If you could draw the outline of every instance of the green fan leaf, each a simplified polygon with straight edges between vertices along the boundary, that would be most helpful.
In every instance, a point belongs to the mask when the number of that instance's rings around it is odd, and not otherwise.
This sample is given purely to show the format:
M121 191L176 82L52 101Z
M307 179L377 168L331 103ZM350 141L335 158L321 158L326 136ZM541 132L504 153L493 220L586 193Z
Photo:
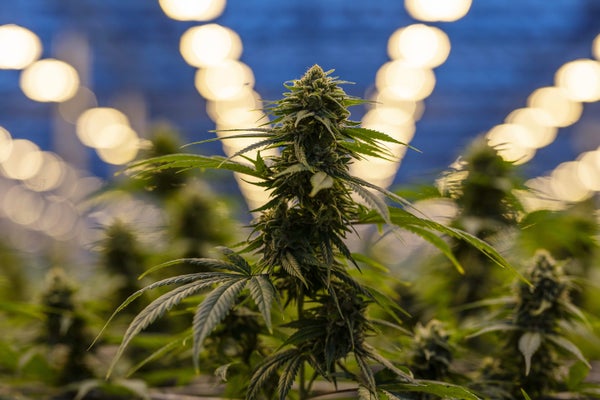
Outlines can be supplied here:
M570 353L575 356L579 360L585 364L588 368L592 368L590 364L581 351L576 345L567 339L563 337L555 335L546 335L545 338L546 338L564 350Z
M165 169L183 169L201 168L221 169L228 170L255 177L262 178L263 175L250 166L219 156L205 156L193 154L177 153L147 159L133 162L127 166L125 172L135 176L144 177Z
M227 315L237 299L240 293L245 287L248 282L249 278L237 278L224 283L219 286L209 293L198 307L193 319L193 352L194 364L197 370L199 369L198 362L199 356L204 340Z
M324 172L320 171L312 175L310 181L312 188L311 193L310 191L309 197L313 197L320 191L324 189L328 189L332 187L334 183L333 178Z
M288 274L297 278L306 286L308 285L302 273L300 266L298 262L295 258L290 252L286 252L282 258L281 256L281 263L283 268Z
M284 365L279 378L278 386L278 390L279 400L286 400L289 392L298 373L300 367L304 361L304 359L301 353L297 353L295 357L292 358Z
M525 375L529 375L531 364L531 360L533 355L539 348L542 342L542 337L541 333L537 332L525 332L520 338L518 343L518 347L524 358L525 362Z
M248 285L251 297L257 306L263 317L268 330L272 332L271 310L273 301L277 299L277 292L272 283L269 279L268 275L255 275L249 280Z
M278 370L280 368L294 359L299 357L299 351L294 348L272 354L264 360L254 372L249 385L247 395L247 399L250 400L256 399L260 390Z
M130 324L124 335L123 339L112 361L107 373L107 378L111 375L114 367L123 354L126 348L133 338L148 326L186 298L197 293L213 283L212 281L205 281L197 282L195 281L172 290L164 294L152 302L139 313Z
M402 393L413 392L428 393L445 399L466 400L480 400L480 398L467 389L461 386L443 382L426 380L416 380L415 383L402 383L386 385L381 385L381 388L392 393L392 394L401 396Z
M251 274L251 267L245 259L235 252L227 247L220 246L216 248L227 258L227 259L235 269L236 271L248 276L252 275Z
M93 347L114 318L119 313L135 300L148 291L160 287L175 284L194 282L202 280L203 287L222 282L236 276L229 274L210 272L202 273L189 274L163 279L147 286L135 292L126 299L113 313L107 321L92 343L89 347Z

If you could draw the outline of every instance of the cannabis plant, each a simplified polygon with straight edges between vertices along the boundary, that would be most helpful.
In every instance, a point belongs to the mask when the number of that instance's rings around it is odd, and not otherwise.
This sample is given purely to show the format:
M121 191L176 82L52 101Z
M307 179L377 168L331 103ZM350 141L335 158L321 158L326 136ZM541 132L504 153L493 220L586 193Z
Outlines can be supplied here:
M516 228L523 209L513 193L520 185L514 164L503 159L496 149L489 145L486 138L480 136L470 144L463 157L437 181L441 194L454 200L459 212L450 224L455 227L464 230L481 239L506 246L510 230ZM460 312L448 315L447 310L482 300L501 287L510 275L500 273L491 260L465 240L459 238L450 240L454 254L465 270L464 274L454 273L443 274L439 269L444 268L443 263L437 263L432 272L423 276L434 279L428 279L419 286L418 290L427 297L426 301L437 306L435 318L444 318L456 315L460 320L471 314L476 309L463 307Z
M279 399L294 397L305 399L316 393L315 381L324 380L336 384L340 379L355 382L354 390L363 398L392 397L395 390L428 392L462 398L476 398L463 389L437 382L417 380L385 358L368 341L378 331L367 314L370 307L379 306L394 314L394 306L375 288L363 284L349 272L358 265L344 240L355 224L397 224L422 236L436 245L459 267L447 244L438 235L442 233L464 238L499 263L505 265L499 254L482 241L461 231L443 226L414 215L404 200L370 183L349 174L349 164L366 156L393 159L383 143L399 143L385 134L362 128L349 119L348 107L363 102L347 95L339 86L343 83L315 65L300 79L287 83L285 97L270 104L266 111L273 117L269 125L242 132L234 132L224 140L256 138L257 142L228 158L183 154L168 155L134 163L129 170L142 178L167 169L214 168L226 169L251 177L271 195L267 203L253 211L259 215L251 225L253 232L237 252L222 246L219 258L186 258L161 264L149 272L183 263L196 265L199 271L160 280L132 294L115 312L120 311L147 291L170 285L179 285L146 306L129 325L113 363L117 361L134 338L157 319L187 299L199 299L192 320L192 354L196 369L200 368L200 357L211 334L219 330L230 314L243 309L256 310L245 317L262 316L263 336L270 334L284 341L273 351L265 352L257 339L254 353L259 359L241 392L249 399L258 398L275 390ZM386 388L379 388L374 370L375 365L391 372L395 379ZM386 196L405 208L389 208L381 196ZM278 155L262 157L270 149L279 149ZM288 322L278 323L283 316ZM354 196L362 198L358 203Z
M523 390L530 397L535 399L548 398L551 394L569 389L564 369L572 359L590 368L589 364L579 349L570 339L577 322L582 322L585 318L580 310L572 304L570 297L573 287L570 277L564 273L563 268L545 251L540 250L535 256L526 276L530 283L520 282L516 285L514 297L505 301L506 311L498 315L495 322L482 329L478 334L493 332L501 332L501 350L491 356L495 357L483 369L481 382L488 385L481 390L495 399L521 399ZM584 392L588 388L579 388Z

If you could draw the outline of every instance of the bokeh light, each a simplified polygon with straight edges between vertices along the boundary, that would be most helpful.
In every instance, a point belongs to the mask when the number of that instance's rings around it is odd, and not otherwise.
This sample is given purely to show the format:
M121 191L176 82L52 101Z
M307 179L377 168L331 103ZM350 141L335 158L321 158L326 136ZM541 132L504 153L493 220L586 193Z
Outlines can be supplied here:
M21 69L25 68L35 61L41 56L42 50L42 45L40 40L36 34L25 28L14 24L10 24L0 26L0 69Z
M215 19L222 14L226 5L226 0L159 0L159 4L166 15L170 18L181 21L207 21Z
M579 164L576 160L562 163L551 172L550 181L552 192L558 199L569 202L578 202L590 197L593 192L580 180Z
M41 102L63 102L73 97L77 92L79 85L79 77L75 68L63 61L52 59L44 59L33 63L23 70L20 79L20 86L26 96L33 100Z
M0 165L1 169L8 178L21 180L25 180L30 178L37 174L39 170L42 166L43 160L42 154L38 146L34 143L25 139L16 139L12 141L12 148L10 154L4 159Z
M499 155L505 160L513 163L516 165L522 164L532 159L535 154L535 149L529 146L529 133L525 127L515 124L501 124L493 127L486 135L489 145L497 150Z
M74 96L58 105L58 110L62 118L69 123L76 124L79 117L88 109L93 108L98 106L97 100L95 94L88 88L84 86L80 86Z
M398 99L418 101L424 99L431 94L435 86L435 76L432 70L409 65L404 60L396 60L388 62L381 66L376 75L376 84L377 90L382 91L386 89L390 91L394 97Z
M600 60L600 34L598 34L595 38L592 45L592 53L595 59Z
M101 160L109 164L116 165L122 165L134 160L138 153L139 149L139 139L136 134L134 137L130 136L127 141L120 143L117 147L100 148L96 148L96 152Z
M405 0L405 7L409 14L415 19L423 21L437 21L450 22L455 21L465 16L468 12L471 6L472 0Z
M569 98L565 90L557 87L543 87L534 91L529 97L527 101L528 107L543 109L551 119L551 125L559 128L569 126L578 121L582 114L583 110L582 104Z
M85 146L96 148L108 148L117 146L126 140L130 135L129 119L119 110L109 107L98 107L87 110L81 114L76 123L76 131L78 137Z
M240 37L233 30L217 24L208 24L189 28L182 36L180 42L180 51L185 61L192 66L199 68L213 66L221 64L226 60L237 60L241 56L242 50L242 43Z
M261 110L262 104L259 94L250 88L246 87L236 96L224 100L216 101L208 101L206 106L207 114L215 123L227 126L235 126L241 128L256 124L256 122L265 115Z
M558 130L553 124L552 118L547 112L542 109L536 108L523 108L512 111L505 119L506 123L519 125L527 129L527 134L522 138L525 146L536 149L544 147L552 143L556 138Z
M195 81L195 86L201 95L206 99L215 101L232 99L242 95L246 88L252 88L254 85L254 76L252 70L245 64L241 62L232 60L227 60L217 65L200 69L196 72Z
M54 189L60 185L65 175L64 171L65 169L65 164L59 156L52 152L43 151L41 152L42 160L42 164L36 174L28 178L24 182L25 186L34 191L48 191Z
M434 68L445 62L450 52L451 47L449 38L441 29L421 24L415 24L399 29L392 34L388 42L388 53L391 59L401 59L413 66L427 68Z
M21 185L14 185L8 190L3 199L3 207L6 214L13 222L22 225L30 225L36 222L42 214L44 209L44 200L38 193L32 192L26 189Z
M582 184L588 189L594 191L600 191L600 150L584 152L578 159L578 177Z
M8 158L12 150L12 137L9 131L4 128L0 126L0 163L1 163Z
M567 96L575 101L584 102L594 102L600 100L600 62L589 59L579 59L565 64L556 72L555 79L555 85L565 89Z

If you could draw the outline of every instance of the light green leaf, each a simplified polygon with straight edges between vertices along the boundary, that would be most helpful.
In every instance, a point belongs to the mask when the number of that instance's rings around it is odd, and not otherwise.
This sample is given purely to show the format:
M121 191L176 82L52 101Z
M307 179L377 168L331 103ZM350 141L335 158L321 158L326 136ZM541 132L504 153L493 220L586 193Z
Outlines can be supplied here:
M281 256L281 263L283 268L288 274L297 278L306 286L308 285L302 273L300 266L294 256L290 252L286 252L282 258Z
M277 371L280 368L291 360L299 356L298 351L295 347L284 351L272 354L263 361L254 372L249 384L247 395L247 399L251 400L255 399L261 389Z
M520 338L518 344L519 351L523 354L525 362L525 376L529 375L530 370L531 366L531 359L534 353L538 350L540 346L542 341L542 335L538 332L525 332Z
M403 392L418 392L432 394L444 399L465 400L480 400L480 398L464 387L448 383L438 381L422 380L418 380L414 383L402 383L385 385L381 385L381 388L399 395Z
M170 352L179 348L183 349L185 347L185 343L192 337L190 333L192 329L188 329L184 335L180 335L178 339L171 341L165 345L161 347L150 355L139 362L134 366L129 369L127 373L127 377L131 376L141 368L150 362L158 359L162 359Z
M218 246L217 249L226 257L228 261L230 261L237 272L240 272L245 275L250 276L251 274L251 267L247 261L242 257L238 254L232 250L226 247L222 246Z
M310 179L310 184L311 182L312 189L309 195L310 197L314 197L320 190L325 189L331 188L333 186L334 182L333 178L324 172L320 171L313 175Z
M580 349L573 343L567 339L563 337L554 335L546 335L546 338L551 341L558 346L575 356L589 368L591 368L590 364L584 356Z
M225 169L260 178L264 177L257 171L251 166L244 164L219 156L210 156L210 157L192 154L178 153L146 159L130 163L124 171L136 177L147 177L162 170L169 169L180 169L182 170L196 168Z
M204 287L230 279L236 275L213 272L207 272L205 273L187 274L170 278L167 278L149 285L137 291L131 295L115 310L91 344L89 348L93 347L111 322L116 316L119 313L135 300L148 291L160 287L174 284L189 283L189 282L202 281L200 284Z
M528 394L527 394L525 390L521 388L521 393L522 393L525 400L532 400Z
M199 292L208 286L213 284L213 281L208 280L199 282L195 281L174 289L164 294L152 302L139 313L130 324L124 335L123 339L110 365L107 374L107 378L111 375L114 367L123 354L126 348L133 338L148 326L186 298Z
M245 287L249 279L245 278L239 278L222 284L209 293L198 307L193 319L193 355L195 368L199 370L199 356L204 340L227 315L237 299L238 296Z
M289 392L293 384L300 367L304 361L302 354L297 354L296 357L291 358L285 365L283 369L279 378L278 385L278 390L279 400L286 400Z
M254 275L249 282L249 290L252 298L263 316L266 325L269 332L272 332L272 328L271 311L273 300L277 298L277 293L273 285L267 275Z

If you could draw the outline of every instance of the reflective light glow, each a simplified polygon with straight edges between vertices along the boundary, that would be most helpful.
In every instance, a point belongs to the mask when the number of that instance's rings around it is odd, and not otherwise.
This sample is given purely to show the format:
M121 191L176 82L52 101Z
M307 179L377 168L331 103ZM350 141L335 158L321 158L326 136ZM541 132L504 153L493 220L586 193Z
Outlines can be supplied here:
M400 142L407 143L414 137L415 131L414 121L405 113L399 110L388 108L376 108L366 113L361 120L361 126L365 128L384 132ZM386 143L385 146L389 148L393 148L400 145L390 143Z
M77 92L79 85L79 77L76 70L70 65L62 61L54 59L45 59L36 62L27 67L22 73L20 79L20 86L26 96L35 101L44 102L63 102L73 97Z
M199 68L213 66L221 63L226 60L238 60L242 53L242 43L240 37L232 30L217 24L209 24L190 28L182 36L180 42L180 51L185 61L192 66Z
M439 21L450 22L455 21L465 16L468 12L471 6L472 0L405 0L405 7L409 14L415 19L423 21Z
M600 100L600 62L588 59L580 59L565 64L556 72L555 79L555 83L557 87L564 88L568 97L575 101L586 102L594 102Z
M419 101L425 98L431 94L435 86L435 76L432 70L412 66L401 60L396 60L385 63L379 70L376 75L376 88L381 91L387 89L392 92L394 97L399 99Z
M592 46L592 53L595 59L600 60L600 34L598 34L594 40Z
M159 0L159 4L167 16L173 19L181 21L206 21L214 19L221 15L226 5L226 0Z
M556 168L552 172L550 176L550 183L553 194L560 200L571 202L576 202L584 200L592 195L592 191L584 185L584 184L580 179L578 162L574 161L570 161L562 163Z
M25 189L20 185L13 185L8 191L4 197L3 202L4 211L9 218L14 222L21 225L30 225L36 222L40 217L44 209L44 201L40 195Z
M218 124L241 127L246 127L256 123L258 119L264 115L260 110L262 106L260 95L250 88L246 88L241 91L239 95L225 100L217 101L208 101L206 107L207 113L213 122Z
M78 117L86 110L97 106L98 104L95 94L88 88L81 85L74 96L68 100L61 102L58 106L59 112L63 119L69 123L76 124Z
M423 102L419 101L400 99L395 96L393 91L388 86L382 90L377 92L369 99L375 102L372 106L375 108L393 108L409 114L413 117L411 118L416 121L420 119L424 111L424 107Z
M42 52L42 45L40 40L36 34L25 28L14 24L9 24L0 26L0 69L21 69L25 68L39 58Z
M404 28L400 28L391 35L388 44L388 53L391 59L401 59L413 66L428 68L434 68L445 62L450 52L451 45L448 36L441 29L421 24L414 24Z
M65 174L65 165L61 158L54 153L46 151L41 151L42 160L42 164L37 173L24 181L25 186L34 191L48 191L56 188L61 184Z
M30 178L37 174L42 165L43 161L42 153L36 144L26 139L16 139L12 141L12 148L9 155L0 165L1 169L7 177L20 180L25 180Z
M596 150L583 153L578 159L578 177L585 188L594 191L600 191L600 150Z
M501 124L492 128L486 135L489 145L497 150L499 155L506 161L512 162L516 165L522 164L532 159L535 154L535 149L528 146L528 139L529 133L525 127L515 124Z
M4 128L0 126L0 163L1 163L8 158L12 150L12 138L9 131Z
M574 101L568 97L564 89L556 87L544 87L536 90L530 95L527 101L528 107L543 109L551 119L551 125L557 127L566 127L571 125L578 121L581 116L583 111L583 107L581 103Z
M558 131L556 127L552 126L552 118L547 112L542 109L536 108L522 108L512 111L507 117L505 121L510 124L515 124L526 128L527 134L522 138L523 144L527 147L538 149L546 146L552 143L555 139Z
M139 139L136 137L122 143L118 147L102 148L96 148L96 152L101 160L109 164L116 165L122 165L134 160L139 150Z
M129 120L121 111L108 107L98 107L87 110L77 119L76 126L77 135L83 144L89 147L98 148L110 148L118 145L130 136Z
M218 65L207 68L200 69L196 72L195 81L195 87L204 98L215 101L232 99L242 95L246 88L252 88L254 85L254 76L252 70L245 64L241 62L232 60L227 60Z

